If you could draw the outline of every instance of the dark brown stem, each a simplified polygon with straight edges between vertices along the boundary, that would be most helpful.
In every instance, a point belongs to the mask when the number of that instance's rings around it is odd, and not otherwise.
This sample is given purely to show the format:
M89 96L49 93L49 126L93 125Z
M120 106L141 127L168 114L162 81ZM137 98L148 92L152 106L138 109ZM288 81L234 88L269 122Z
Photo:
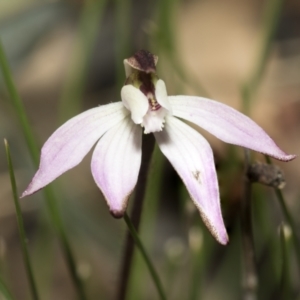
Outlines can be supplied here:
M242 300L257 300L256 290L257 292L257 277L254 246L252 227L252 220L251 197L251 183L247 177L247 173L250 166L250 150L245 149L245 168L244 189L244 193L243 198L241 202L241 233L243 253L243 265L244 269L243 276L243 281Z
M134 200L130 218L137 232L139 229L144 198L145 196L146 188L148 171L149 169L151 158L155 143L154 134L149 134L147 135L143 135L142 154L142 159L141 166L139 174L137 186L135 192ZM128 288L128 285L130 277L130 272L133 258L134 248L134 241L129 231L128 231L126 235L125 249L120 273L120 278L119 285L117 291L117 300L125 300Z

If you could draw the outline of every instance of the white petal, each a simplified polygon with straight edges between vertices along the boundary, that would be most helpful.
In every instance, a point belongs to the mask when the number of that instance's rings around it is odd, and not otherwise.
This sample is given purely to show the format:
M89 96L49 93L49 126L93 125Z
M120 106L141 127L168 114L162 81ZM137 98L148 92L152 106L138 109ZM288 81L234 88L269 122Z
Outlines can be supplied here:
M172 106L174 116L180 117L196 124L225 142L245 147L268 155L283 161L287 161L295 158L295 155L289 155L282 151L260 126L246 116L234 109L217 101L199 97L185 96L172 96L168 98Z
M118 102L94 108L84 112L69 120L55 131L45 143L41 151L41 156L39 169L28 187L22 196L22 197L32 194L45 186L51 182L63 173L80 163L86 154L101 136L109 129L118 123L128 115L128 111L124 107L122 102Z
M164 126L165 121L165 117L168 113L168 111L164 108L162 107L156 111L151 111L149 108L149 110L143 119L143 121L141 125L145 128L144 133L146 134L156 132L158 132L162 130Z
M134 69L129 65L128 60L129 59L125 59L123 60L125 72L126 78L130 76L132 73Z
M204 222L213 235L221 244L227 244L228 238L222 217L220 204L218 184L212 151L210 146L206 140L196 131L181 121L173 117L167 117L165 127L163 131L158 133L154 133L159 146L163 153L168 159L182 179L192 199L199 210Z
M143 118L146 114L148 110L149 106L149 103L147 97L137 88L131 85L126 85L122 87L121 92L121 98L124 105L131 113L131 117L134 123L137 124L141 124L143 120Z
M166 86L163 80L159 79L156 83L155 88L155 93L156 99L159 104L166 109L171 113L172 112L172 108L169 102L167 93Z
M91 164L91 168L94 179L98 186L101 190L105 197L111 212L116 217L122 217L126 209L128 200L137 182L141 161L141 146L142 128L134 124L128 117L110 130L100 139L94 151Z

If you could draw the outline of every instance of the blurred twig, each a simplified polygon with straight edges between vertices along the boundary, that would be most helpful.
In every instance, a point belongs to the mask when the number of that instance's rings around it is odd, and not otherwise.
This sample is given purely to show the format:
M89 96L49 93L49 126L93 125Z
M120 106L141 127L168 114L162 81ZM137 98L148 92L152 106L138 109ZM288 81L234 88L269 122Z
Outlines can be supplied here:
M29 282L32 294L34 300L38 300L39 298L34 278L33 274L29 255L27 247L27 241L23 220L22 214L20 206L18 199L17 189L12 161L10 152L10 148L8 143L7 140L4 140L8 165L13 196L16 211L18 227L19 231L21 245L24 262Z

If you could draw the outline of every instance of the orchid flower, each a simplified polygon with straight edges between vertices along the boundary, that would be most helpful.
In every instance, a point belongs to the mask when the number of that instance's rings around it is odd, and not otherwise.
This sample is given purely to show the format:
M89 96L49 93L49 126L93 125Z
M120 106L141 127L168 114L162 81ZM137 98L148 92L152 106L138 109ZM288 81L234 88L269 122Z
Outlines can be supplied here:
M129 198L136 185L141 163L141 154L142 134L153 133L160 149L173 166L185 185L192 200L198 209L204 222L216 240L222 244L227 244L228 238L221 212L218 184L212 149L209 144L201 134L183 121L188 121L204 129L214 135L222 141L251 149L284 161L292 160L295 156L284 153L265 132L262 128L246 116L230 107L216 101L200 97L188 96L168 96L164 81L158 78L156 74L156 66L158 58L147 51L141 50L130 58L124 60L125 70L127 78L121 92L122 101L93 108L72 118L55 131L46 142L42 148L39 168L22 197L30 195L44 187L68 170L79 164L92 147L97 143L92 156L91 167L93 178L105 197L111 213L115 217L122 217L125 212Z

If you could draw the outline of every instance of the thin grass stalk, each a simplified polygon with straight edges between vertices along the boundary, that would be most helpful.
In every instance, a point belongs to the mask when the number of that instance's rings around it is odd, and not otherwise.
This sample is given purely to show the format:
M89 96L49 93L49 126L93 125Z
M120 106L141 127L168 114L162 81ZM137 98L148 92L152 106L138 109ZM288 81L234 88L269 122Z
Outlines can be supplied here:
M31 155L34 165L38 166L39 160L39 151L34 138L23 104L15 85L13 79L11 71L5 53L1 40L0 41L0 67L2 71L4 82L8 91L11 102L21 125L21 129L23 132L24 137L26 141L27 146Z
M254 68L252 73L248 80L242 89L243 99L244 112L249 112L250 106L253 99L261 82L268 60L272 47L272 45L278 26L281 12L284 0L268 0L266 7L266 11L264 21L264 29L262 39L261 49L260 49L256 63L254 64Z
M147 238L147 246L151 246L154 240L154 235L156 219L159 204L159 200L161 192L162 187L164 183L163 179L164 175L165 161L166 161L165 157L160 150L157 144L155 144L149 171L145 196L145 206L146 210L144 211L143 218L143 222L141 225L141 230L145 231L145 234Z
M163 183L163 179L164 171L163 173L165 158L160 151L160 150L156 143L153 153L148 175L146 191L145 198L144 203L145 201L144 209L142 215L142 221L140 225L140 234L143 238L144 245L148 250L152 247L154 239L154 235L156 219L159 203L161 188ZM130 278L128 294L131 298L136 299L140 299L141 295L139 294L144 291L145 283L144 278L144 274L143 259L136 251L134 254Z
M35 166L38 167L39 159L39 150L31 128L22 102L13 80L12 75L1 41L0 42L0 67L1 67L4 79L12 104L17 116L26 141L27 146L32 160ZM78 293L79 299L84 300L86 299L82 283L77 273L75 261L64 227L53 191L49 186L43 189L46 200L47 207L54 227L59 238L65 256L72 280Z
M256 91L258 86L260 83L272 48L272 44L277 30L280 18L282 8L284 1L282 0L270 0L267 4L265 20L264 21L264 32L263 36L262 47L258 58L258 62L248 85L252 91Z
M13 166L9 145L6 139L4 141L9 171L12 191L16 212L18 227L22 253L26 271L33 299L35 300L39 300L38 292L34 278L30 260L29 253L27 247L27 241L22 214L18 198L17 188L16 183Z
M201 244L199 248L200 249L193 250L190 246L191 259L192 265L191 263L192 271L192 275L190 281L189 295L188 299L191 300L198 300L202 298L201 295L201 285L203 269L203 248ZM203 237L201 235L201 241ZM202 240L201 243L202 245Z
M281 208L288 223L292 230L293 234L292 234L294 246L296 251L296 257L297 257L299 273L300 273L300 245L299 240L297 236L297 227L286 205L286 201L285 201L282 193L279 189L275 189L275 193L280 204Z
M291 296L290 291L290 269L289 264L290 266L289 251L290 253L289 240L289 230L290 230L287 225L281 224L279 231L280 238L281 254L282 261L281 264L281 270L280 291L280 299L284 300L285 299L290 299Z
M208 94L204 87L198 81L194 79L195 76L187 74L182 62L178 53L178 48L176 44L176 40L175 36L176 28L174 31L174 20L175 8L181 3L177 0L163 0L157 2L158 20L158 31L156 37L158 49L159 47L165 55L164 59L169 62L176 74L183 83L187 83L188 85L193 87L200 95L208 97Z
M297 231L297 226L286 204L286 202L283 195L281 190L279 189L274 189L277 198L285 218L292 231L292 236L293 242L295 249L298 265L299 275L300 273L300 242L297 235L298 229ZM265 156L266 161L268 164L272 164L272 163L271 159L267 156Z
M125 213L124 219L129 230L134 240L136 245L139 249L141 253L148 268L161 300L165 300L167 299L163 290L163 288L161 282L152 262L151 261L143 245L133 224L127 214Z
M116 28L115 51L115 55L117 82L117 87L119 91L124 84L125 78L124 66L123 63L124 58L129 57L131 52L130 46L132 42L130 34L131 24L132 17L131 14L132 5L131 0L115 0L115 20Z
M100 24L107 1L108 0L88 0L83 2L84 4L81 15L73 49L69 63L69 67L68 67L65 81L60 101L59 114L59 120L62 122L77 114L80 111L81 101L83 94L89 65L97 37L100 30Z
M0 296L6 297L5 298L4 300L14 300L13 296L12 295L8 288L0 276ZM1 297L0 298L1 300Z
M244 113L249 114L250 106L259 86L261 82L271 49L274 36L278 26L280 13L282 6L284 0L269 0L267 4L266 15L264 22L264 31L261 48L257 61L254 65L254 69L249 79L242 88L242 104ZM244 198L242 202L241 222L242 226L242 238L244 261L245 270L244 277L243 295L244 299L256 299L257 279L255 261L254 254L255 256L252 230L251 203L251 184L246 177L245 184ZM247 167L250 163L249 154L250 156L250 151L245 149L245 153L246 173L247 171Z
M131 221L137 232L139 231L143 205L145 196L147 181L150 163L155 143L154 135L143 135L142 148L142 158L141 165L136 188L133 201L133 205L131 213ZM117 300L125 300L128 292L133 259L134 249L134 240L132 237L131 232L128 231L126 237L125 245L125 249L123 254L123 258L120 275L119 285L117 289Z

